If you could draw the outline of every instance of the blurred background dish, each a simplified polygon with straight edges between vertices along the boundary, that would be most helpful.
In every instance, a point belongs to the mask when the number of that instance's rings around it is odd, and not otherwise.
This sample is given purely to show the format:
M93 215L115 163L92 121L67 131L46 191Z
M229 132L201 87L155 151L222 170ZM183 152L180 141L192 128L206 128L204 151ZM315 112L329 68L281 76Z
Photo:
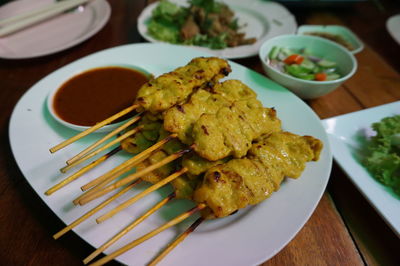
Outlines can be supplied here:
M23 59L37 57L55 53L66 49L76 45L86 40L101 30L110 18L111 10L110 6L106 0L96 0L76 9L72 12L67 12L17 32L0 38L0 58L11 59ZM0 8L0 19L4 19L36 9L54 2L50 0L19 0L8 3Z
M245 45L234 47L230 47L222 49L212 49L204 47L192 46L192 47L217 56L231 59L238 58L243 58L257 55L260 45L266 40L284 34L290 34L295 33L297 26L295 18L283 5L275 2L259 0L246 1L238 0L225 1L234 12L238 20L238 25L243 26L240 32L244 32L247 38L257 38L256 42L250 45ZM146 7L139 16L137 26L139 32L143 38L150 42L161 42L150 35L148 31L148 24L152 15L153 10L160 4L157 2ZM170 2L174 3L180 6L188 6L188 0L171 0Z
M400 45L400 14L398 14L391 17L387 20L386 26L388 31L395 41Z
M362 50L364 46L361 40L348 28L344 26L336 25L303 25L298 28L297 33L303 35L311 35L329 39L338 43L350 50L354 55Z
M354 56L347 50L341 46L331 41L319 37L300 35L282 35L266 41L260 48L259 55L264 70L269 77L276 82L287 88L303 99L311 99L319 97L329 93L336 89L341 84L351 77L355 72L357 68L357 62ZM328 80L318 81L317 78L310 80L301 79L277 70L271 63L269 59L270 53L274 47L282 47L293 50L299 50L306 49L310 55L324 61L334 62L337 66L340 76L340 77L334 80ZM286 65L282 68L287 70Z

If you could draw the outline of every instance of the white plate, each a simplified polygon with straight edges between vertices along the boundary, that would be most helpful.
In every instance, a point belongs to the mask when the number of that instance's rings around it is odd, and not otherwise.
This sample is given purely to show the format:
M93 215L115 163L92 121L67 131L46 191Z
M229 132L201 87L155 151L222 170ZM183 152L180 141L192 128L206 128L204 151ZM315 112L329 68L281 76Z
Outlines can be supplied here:
M84 7L80 7L71 12L64 13L55 17L20 31L0 38L0 58L11 59L23 59L37 57L58 52L79 44L92 36L100 30L106 23L109 19L111 12L111 8L106 0L96 0L91 2ZM6 18L32 10L53 2L50 0L18 0L5 5L0 8L0 19Z
M216 50L203 47L191 46L192 47L212 54L216 56L232 59L235 58L241 58L253 56L258 54L258 51L263 42L273 37L284 34L291 34L295 33L297 26L294 16L282 5L274 2L261 0L252 0L248 1L238 0L226 1L230 8L234 10L235 14L239 21L239 25L246 25L242 31L246 33L246 37L250 38L254 37L258 39L254 44ZM151 42L162 42L150 36L147 31L147 23L151 16L152 10L156 7L158 3L153 3L145 8L140 15L138 19L138 29L140 34L147 40ZM172 0L170 1L182 6L187 5L187 0Z
M371 176L367 170L362 165L356 157L359 153L360 145L359 139L365 130L369 128L375 122L379 122L382 118L400 114L400 101L380 106L324 120L323 122L330 140L333 154L335 159L341 167L347 174L352 181L366 198L384 219L397 235L400 236L400 198Z
M398 14L393 16L388 19L386 25L387 29L390 34L400 46L400 14Z
M257 73L235 63L231 62L233 70L229 77L241 80L255 90L265 106L274 106L283 122L284 128L298 134L314 135L325 143L319 162L309 162L301 178L288 180L283 183L281 189L261 204L240 211L236 214L223 219L205 222L189 237L162 261L161 265L253 265L261 263L276 254L292 239L310 217L325 189L330 173L332 158L326 133L319 119L307 105L292 93ZM99 203L99 200L83 207L72 207L71 200L79 195L81 186L122 161L126 156L117 156L63 189L50 196L45 196L44 192L63 177L58 170L66 160L78 152L90 142L86 139L52 155L47 151L50 147L74 135L75 131L62 126L51 118L46 107L46 97L51 89L63 82L65 78L83 70L107 64L134 64L157 75L187 64L192 58L209 54L184 47L165 44L134 44L114 48L93 54L70 64L52 73L38 82L24 95L15 108L10 121L9 133L12 150L18 165L31 186L46 203L65 223L69 223ZM163 193L155 192L101 225L96 225L93 218L76 227L75 232L93 246L98 247L119 230L141 214L148 208L161 199ZM167 230L132 250L118 257L119 261L129 264L142 265L146 263L185 227L179 226ZM179 200L166 209L162 209L140 225L110 249L112 251L160 225L189 204ZM102 213L116 206L121 200L106 207ZM90 136L92 141L96 136Z

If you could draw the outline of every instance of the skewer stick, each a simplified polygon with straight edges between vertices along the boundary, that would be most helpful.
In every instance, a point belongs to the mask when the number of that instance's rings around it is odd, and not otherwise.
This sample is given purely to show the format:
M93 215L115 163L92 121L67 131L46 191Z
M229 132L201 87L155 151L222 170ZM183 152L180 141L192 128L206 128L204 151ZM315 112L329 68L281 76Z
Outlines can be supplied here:
M103 265L118 256L149 239L161 232L179 223L198 211L199 211L205 208L207 206L204 204L200 204L195 207L176 217L158 228L128 244L112 253L95 262L89 265L94 266L98 266Z
M82 199L100 190L108 184L116 179L126 171L126 172L130 170L131 169L122 169L121 171L112 176L109 176L108 179L104 180L99 184L91 189L92 190L87 191L72 201L76 205L81 204L79 205L83 205L81 202ZM137 163L139 163L147 158L148 157L145 157L136 162L136 163L132 164L131 168L133 168L136 164Z
M88 196L82 198L79 202L82 206L83 205L108 193L113 190L125 185L137 179L138 179L146 174L175 160L181 157L186 153L192 150L191 149L191 148L183 150L182 150L170 155L162 160L140 171L130 175L121 180L114 183L100 190L88 195Z
M49 149L51 153L53 153L65 147L82 138L86 136L104 126L125 115L139 107L139 105L133 105L108 118L102 121L82 132L72 137Z
M105 136L88 147L67 161L65 162L69 165L76 161L82 157L90 151L97 147L112 137L116 135L128 127L136 122L141 118L140 116L136 116L130 120L114 130Z
M115 154L122 150L122 146L119 146L114 149L108 153L104 155L95 161L92 162L86 166L76 172L70 176L63 180L46 191L45 194L49 196L58 190L75 180L91 169L103 162Z
M167 246L167 248L162 251L157 257L148 264L148 266L154 266L157 264L167 255L180 243L191 233L204 221L204 217L200 217L184 232L177 238L171 243Z
M127 186L123 189L100 204L73 222L60 231L54 235L53 236L54 239L57 239L78 225L94 214L101 209L110 203L114 200L122 195L133 187L141 181L137 179L137 181Z
M142 222L146 219L152 214L170 201L174 198L175 198L175 194L174 192L169 195L169 196L158 203L150 209L144 214L129 225L112 238L105 243L86 258L82 261L86 264L93 260L96 257L102 252L113 244Z
M142 192L136 195L130 199L126 201L110 211L96 219L96 223L100 223L112 217L119 212L128 207L140 199L154 191L170 182L188 171L187 167L182 169L169 176L165 178L148 188Z
M73 163L64 167L59 170L64 173L73 167L93 157L101 152L118 143L141 130L143 126L139 126L135 128L131 130L130 130L117 138L98 149L94 151L79 159Z
M150 147L123 163L122 164L96 179L95 179L84 186L82 188L84 191L97 185L105 180L110 176L114 175L115 174L122 169L123 169L128 166L132 165L136 163L140 160L144 158L146 158L153 152L158 149L171 140L177 137L177 134L171 134L171 135L156 143Z

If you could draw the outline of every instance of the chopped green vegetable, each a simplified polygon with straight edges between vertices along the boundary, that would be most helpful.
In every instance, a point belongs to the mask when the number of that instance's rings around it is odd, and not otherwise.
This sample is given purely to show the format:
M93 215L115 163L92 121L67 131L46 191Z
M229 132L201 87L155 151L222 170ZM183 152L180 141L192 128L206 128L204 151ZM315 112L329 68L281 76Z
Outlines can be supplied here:
M331 68L336 66L336 63L334 62L323 59L324 60L322 60L316 63L319 65L319 66L327 68Z
M367 149L368 151L368 155L363 162L363 163L375 178L384 184L392 188L394 192L400 195L400 147L394 140L400 133L400 115L389 117L383 119L379 122L373 124L372 128L376 131L377 135L371 138Z
M275 46L274 46L269 53L269 58L272 59L276 59L280 51L280 48Z

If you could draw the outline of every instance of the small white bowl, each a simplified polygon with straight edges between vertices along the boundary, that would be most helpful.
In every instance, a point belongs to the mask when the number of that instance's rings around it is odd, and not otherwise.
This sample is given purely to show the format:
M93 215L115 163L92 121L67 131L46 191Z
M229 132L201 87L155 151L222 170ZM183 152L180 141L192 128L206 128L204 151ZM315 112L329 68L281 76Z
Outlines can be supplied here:
M318 37L303 35L283 35L270 39L263 43L259 51L259 57L262 63L263 69L270 78L290 90L302 99L313 99L322 96L331 92L352 76L355 72L357 68L357 62L353 54L343 47L331 41ZM285 47L292 49L299 49L306 48L311 51L311 54L337 63L340 72L342 77L336 80L328 81L312 81L296 78L288 74L283 73L270 66L268 62L268 55L270 51L274 46Z
M60 85L51 90L47 98L46 104L50 114L56 121L65 126L78 131L83 131L91 127L89 126L84 126L73 124L64 120L58 115L54 109L54 98L58 91L62 86L66 82L78 75L91 70L99 68L114 67L118 67L130 69L140 72L147 76L150 80L153 76L153 75L144 69L140 67L132 65L120 64L112 64L110 65L102 65L87 69L81 70L75 73L60 83ZM117 123L114 123L104 126L96 131L94 132L108 132L113 130L125 123L126 123L128 119Z
M308 32L324 32L342 36L348 42L355 48L349 52L354 54L358 53L363 50L364 46L361 40L348 28L344 26L338 25L301 25L297 30L297 34L304 35Z

